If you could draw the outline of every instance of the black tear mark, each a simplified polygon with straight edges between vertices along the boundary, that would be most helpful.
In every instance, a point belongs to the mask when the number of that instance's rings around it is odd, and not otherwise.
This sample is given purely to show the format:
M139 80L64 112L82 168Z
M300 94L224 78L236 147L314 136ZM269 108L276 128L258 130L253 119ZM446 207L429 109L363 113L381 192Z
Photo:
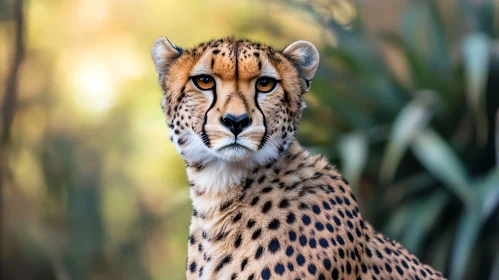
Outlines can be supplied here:
M208 118L208 114L209 112L214 106L217 100L216 87L214 87L213 90L213 99L212 103L206 112L205 111L204 119L202 127L201 137L203 141L203 142L209 149L211 145L209 138L207 135L205 126L206 126Z
M215 62L214 58L212 58L211 65L211 69L215 68L214 67Z

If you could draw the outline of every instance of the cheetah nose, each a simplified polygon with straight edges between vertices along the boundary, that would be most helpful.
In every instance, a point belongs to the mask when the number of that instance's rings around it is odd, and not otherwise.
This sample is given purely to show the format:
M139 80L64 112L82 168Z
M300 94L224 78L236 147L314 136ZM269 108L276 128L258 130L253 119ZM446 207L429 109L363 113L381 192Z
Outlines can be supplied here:
M245 129L251 125L251 120L247 114L246 113L238 116L236 116L226 113L222 119L221 117L221 123L226 127L236 136L242 132Z

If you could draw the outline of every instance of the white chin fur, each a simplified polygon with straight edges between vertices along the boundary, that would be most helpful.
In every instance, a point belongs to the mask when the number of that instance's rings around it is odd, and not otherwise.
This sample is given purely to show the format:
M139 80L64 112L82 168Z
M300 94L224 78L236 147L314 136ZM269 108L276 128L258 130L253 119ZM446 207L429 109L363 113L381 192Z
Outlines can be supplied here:
M202 164L203 168L198 171L188 168L188 176L190 181L196 185L198 189L208 194L214 194L226 192L232 188L241 184L250 170L259 165L265 164L270 161L277 158L279 154L278 147L282 140L280 137L270 137L261 149L254 151L242 147L234 148L226 148L216 151L205 146L200 136L192 130L181 136L188 141L182 146L175 145L177 150L184 158L188 164ZM173 135L175 141L177 136Z

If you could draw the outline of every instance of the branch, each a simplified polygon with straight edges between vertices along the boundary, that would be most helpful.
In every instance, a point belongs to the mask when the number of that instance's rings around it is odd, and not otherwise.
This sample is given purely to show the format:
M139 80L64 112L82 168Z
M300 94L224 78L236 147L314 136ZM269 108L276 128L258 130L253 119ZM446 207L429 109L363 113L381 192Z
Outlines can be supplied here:
M24 21L23 0L14 0L12 4L14 25L14 34L15 38L14 43L14 52L6 83L6 89L0 111L1 130L0 139L0 234L4 232L3 225L3 190L4 176L7 172L7 147L9 142L12 124L15 114L17 102L18 80L20 66L24 58L25 49L24 40ZM4 273L2 260L0 262L0 276ZM2 250L0 246L0 253Z

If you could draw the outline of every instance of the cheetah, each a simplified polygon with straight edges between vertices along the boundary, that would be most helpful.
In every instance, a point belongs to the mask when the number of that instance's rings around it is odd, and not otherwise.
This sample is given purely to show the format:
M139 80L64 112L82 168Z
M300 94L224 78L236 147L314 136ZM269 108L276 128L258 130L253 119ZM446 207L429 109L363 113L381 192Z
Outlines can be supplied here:
M399 244L378 233L362 218L355 198L346 179L321 155L312 155L301 147L294 136L305 107L303 95L308 92L319 63L319 54L314 45L306 41L296 41L280 52L264 44L231 37L206 42L189 49L179 48L162 36L153 45L152 56L164 94L161 103L168 127L170 139L185 160L193 209L188 240L187 279L412 279L445 279L441 273L422 263Z

